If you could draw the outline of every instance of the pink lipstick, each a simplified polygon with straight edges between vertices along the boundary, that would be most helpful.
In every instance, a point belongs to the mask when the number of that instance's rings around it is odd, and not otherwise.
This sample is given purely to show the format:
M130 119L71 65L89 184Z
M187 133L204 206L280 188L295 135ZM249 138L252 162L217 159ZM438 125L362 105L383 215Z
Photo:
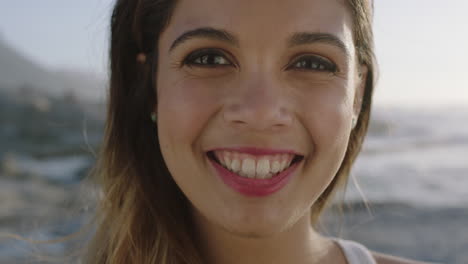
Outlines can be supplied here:
M215 160L208 158L208 159L214 168L216 173L227 186L240 193L247 196L260 197L270 195L282 189L290 180L299 166L302 161L292 163L288 168L269 179L260 179L243 177L225 168ZM261 151L255 150L256 154L266 154L266 151Z

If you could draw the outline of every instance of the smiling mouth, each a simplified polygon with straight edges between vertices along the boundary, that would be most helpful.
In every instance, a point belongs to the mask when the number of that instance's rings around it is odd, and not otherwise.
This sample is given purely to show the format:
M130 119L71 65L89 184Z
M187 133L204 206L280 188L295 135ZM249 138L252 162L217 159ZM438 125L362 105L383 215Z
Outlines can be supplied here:
M304 158L304 156L292 154L284 154L270 155L256 156L240 153L225 151L209 151L206 153L208 158L228 170L236 174L241 177L253 179L270 179L278 175L297 163L301 162Z

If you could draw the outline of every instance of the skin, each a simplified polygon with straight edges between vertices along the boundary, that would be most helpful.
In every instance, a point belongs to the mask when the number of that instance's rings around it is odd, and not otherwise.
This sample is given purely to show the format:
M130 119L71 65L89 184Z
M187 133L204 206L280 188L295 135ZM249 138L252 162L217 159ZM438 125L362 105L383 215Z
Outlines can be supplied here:
M336 243L318 234L311 226L310 208L332 180L343 159L352 127L352 118L358 116L364 87L365 68L357 66L350 14L341 1L318 0L196 0L182 0L178 4L169 25L161 35L158 45L157 95L158 133L163 157L172 176L191 203L193 216L202 252L209 263L338 263L347 263ZM304 159L295 176L282 190L265 197L247 197L232 190L217 177L206 156L208 150L222 147L254 147L295 150L303 155ZM237 39L237 43L206 37L192 37L171 48L175 40L185 32L206 27L227 31ZM295 46L288 45L291 35L298 32L328 33L344 44L342 48L330 43L316 42ZM318 56L337 66L336 72L305 68L296 63L304 60L305 55ZM183 64L190 53L205 48L218 49L217 55L210 55L210 66Z

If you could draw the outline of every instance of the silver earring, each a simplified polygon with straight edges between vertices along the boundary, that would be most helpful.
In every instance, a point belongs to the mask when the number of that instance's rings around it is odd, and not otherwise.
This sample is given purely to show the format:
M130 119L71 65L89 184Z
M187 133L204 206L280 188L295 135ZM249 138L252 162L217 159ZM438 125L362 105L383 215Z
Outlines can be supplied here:
M151 118L152 122L156 123L157 119L157 116L155 112L152 112L151 114Z

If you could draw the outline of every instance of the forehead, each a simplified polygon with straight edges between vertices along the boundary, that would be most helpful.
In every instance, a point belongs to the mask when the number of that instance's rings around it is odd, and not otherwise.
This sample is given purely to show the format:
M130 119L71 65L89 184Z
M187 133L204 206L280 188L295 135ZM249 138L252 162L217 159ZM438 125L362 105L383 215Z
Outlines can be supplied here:
M351 32L352 20L344 2L340 0L179 0L165 34L168 38L173 39L188 30L201 27L212 27L227 30L237 35L242 43L242 39L250 39L270 41L287 37L296 32L317 32L334 34L345 42L352 41Z

